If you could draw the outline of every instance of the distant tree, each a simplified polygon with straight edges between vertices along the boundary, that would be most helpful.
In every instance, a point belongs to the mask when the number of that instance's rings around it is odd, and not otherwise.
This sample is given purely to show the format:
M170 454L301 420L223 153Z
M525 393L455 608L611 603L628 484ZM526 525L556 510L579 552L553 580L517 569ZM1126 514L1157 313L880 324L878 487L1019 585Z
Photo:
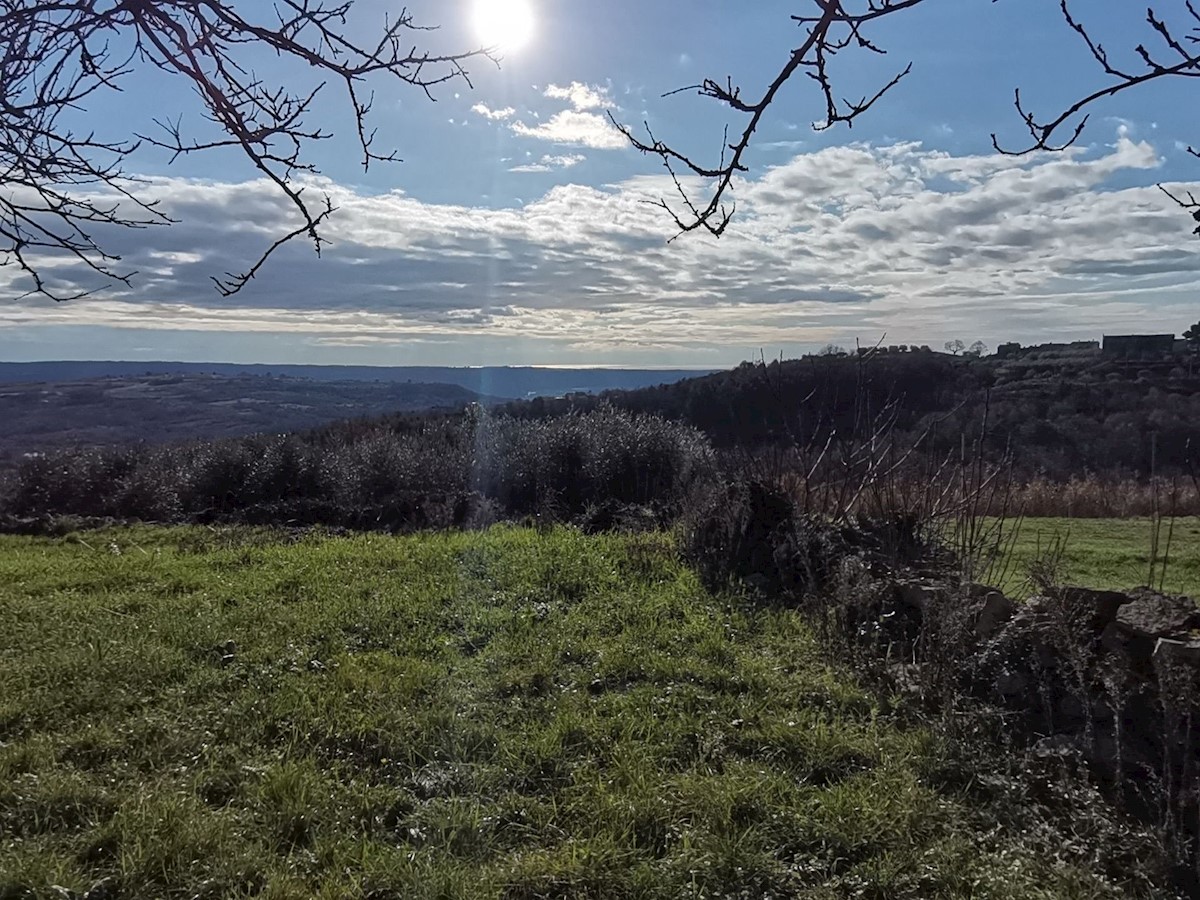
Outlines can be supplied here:
M1184 332L1183 337L1189 344L1189 347L1193 354L1200 354L1200 323L1199 321Z
M945 342L944 347L947 352L953 355L957 355L963 352L966 348L965 343L959 339L956 339Z
M981 357L987 353L988 347L983 341L978 340L971 344L966 354L975 357Z
M818 355L823 356L846 356L846 349L840 346L831 343L826 345L819 351Z

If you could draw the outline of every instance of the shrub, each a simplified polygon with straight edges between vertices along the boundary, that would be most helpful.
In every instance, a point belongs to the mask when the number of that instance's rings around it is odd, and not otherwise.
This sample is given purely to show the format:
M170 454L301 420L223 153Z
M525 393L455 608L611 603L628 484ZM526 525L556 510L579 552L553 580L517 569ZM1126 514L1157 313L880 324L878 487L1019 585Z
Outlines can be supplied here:
M420 421L352 423L301 434L262 436L183 445L82 450L26 459L11 474L0 498L0 511L16 516L68 515L161 521L244 521L262 524L319 524L395 530L480 524L502 517L553 513L553 518L575 518L604 503L651 508L655 514L675 513L696 486L714 479L717 465L706 438L688 426L603 406L591 412L541 420L487 415L476 407L459 417L433 417Z

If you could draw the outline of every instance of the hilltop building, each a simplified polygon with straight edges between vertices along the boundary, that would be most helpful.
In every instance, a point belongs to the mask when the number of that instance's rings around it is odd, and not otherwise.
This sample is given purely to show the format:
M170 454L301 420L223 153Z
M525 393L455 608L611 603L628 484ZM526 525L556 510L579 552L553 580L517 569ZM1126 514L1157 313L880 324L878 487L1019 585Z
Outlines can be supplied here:
M1175 352L1176 338L1174 334L1152 334L1150 335L1105 335L1103 339L1103 353L1108 356L1130 359L1150 358L1171 355Z
M995 355L1000 358L1009 358L1017 356L1021 353L1022 347L1019 342L1008 342L1000 344L997 348Z

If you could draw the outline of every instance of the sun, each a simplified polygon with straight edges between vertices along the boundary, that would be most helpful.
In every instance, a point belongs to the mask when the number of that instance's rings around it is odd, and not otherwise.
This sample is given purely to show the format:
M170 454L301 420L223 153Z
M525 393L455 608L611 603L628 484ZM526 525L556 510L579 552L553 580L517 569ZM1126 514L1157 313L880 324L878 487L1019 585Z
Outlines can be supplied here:
M530 0L474 0L473 22L477 35L484 45L506 52L515 52L526 46L532 39L536 28L534 9Z

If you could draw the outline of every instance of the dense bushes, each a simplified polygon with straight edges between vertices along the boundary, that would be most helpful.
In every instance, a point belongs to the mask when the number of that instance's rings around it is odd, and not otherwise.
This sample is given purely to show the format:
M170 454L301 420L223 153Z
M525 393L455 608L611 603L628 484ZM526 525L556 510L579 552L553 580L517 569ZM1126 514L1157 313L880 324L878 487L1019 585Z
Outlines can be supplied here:
M539 417L576 405L609 402L624 409L681 420L700 428L718 448L756 449L768 446L823 446L829 438L868 440L881 421L887 420L893 436L939 456L957 452L965 435L968 444L980 443L990 461L1011 460L1023 478L1043 474L1060 481L1086 471L1115 477L1184 474L1192 468L1200 442L1200 376L1175 377L1160 366L1148 379L1104 357L1056 361L975 360L930 353L874 353L859 357L815 357L740 366L733 370L670 384L590 398L538 399L517 405L516 414Z
M563 518L578 517L599 504L647 505L668 514L677 511L691 490L715 476L715 460L707 442L694 428L603 406L591 412L538 421L488 415L474 407L462 416L398 422L354 423L303 434L264 436L185 445L80 450L25 459L1 488L0 511L16 517L66 515L159 521L212 521L287 522L395 529L468 524L497 516L551 515Z
M834 518L805 511L788 492L773 484L747 478L717 487L689 506L683 521L684 553L713 590L741 581L767 595L798 600L827 593L840 582L846 560L859 562L879 578L900 570L944 573L952 568L953 554L940 537L936 523L902 506Z

